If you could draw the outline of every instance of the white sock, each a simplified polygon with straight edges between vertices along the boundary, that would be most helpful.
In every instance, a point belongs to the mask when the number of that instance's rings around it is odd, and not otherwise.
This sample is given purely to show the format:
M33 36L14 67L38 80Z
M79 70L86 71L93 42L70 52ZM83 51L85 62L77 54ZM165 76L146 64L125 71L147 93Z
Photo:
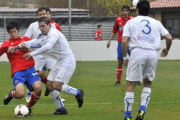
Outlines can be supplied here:
M65 93L73 95L77 95L78 89L72 87L68 85L62 85L62 87L61 91Z
M130 111L132 111L132 107L134 102L134 92L126 92L125 99L124 97L125 108L125 112Z
M152 89L148 87L144 87L141 95L141 107L144 106L145 107L144 110L145 108L145 112L150 99L151 90Z
M65 106L64 105L62 101L61 102L61 97L59 91L55 90L51 92L50 93L50 94L53 100L57 107L57 108L61 108Z

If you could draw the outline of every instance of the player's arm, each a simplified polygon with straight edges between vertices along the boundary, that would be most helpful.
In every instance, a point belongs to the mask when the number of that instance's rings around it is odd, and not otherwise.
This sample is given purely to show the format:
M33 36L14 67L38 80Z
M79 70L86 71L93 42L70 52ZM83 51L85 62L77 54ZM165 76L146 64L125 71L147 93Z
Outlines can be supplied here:
M7 45L6 46L4 42L0 47L0 56L1 56L6 52L8 48Z
M107 46L108 49L110 46L111 41L115 36L117 34L112 32L111 36L108 41Z
M172 43L172 37L169 33L159 21L160 30L160 34L165 37L166 41L166 48L165 48L162 50L161 57L166 57L167 56Z

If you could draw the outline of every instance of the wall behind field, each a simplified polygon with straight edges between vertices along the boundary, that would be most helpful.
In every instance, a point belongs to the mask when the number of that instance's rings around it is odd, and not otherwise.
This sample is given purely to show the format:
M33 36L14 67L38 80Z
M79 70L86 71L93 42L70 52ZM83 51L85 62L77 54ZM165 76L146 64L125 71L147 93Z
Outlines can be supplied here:
M113 60L117 60L117 41L112 41L109 49L106 48L107 41L69 41L69 44L75 56L77 61L104 61ZM172 44L171 48L167 57L160 57L160 54L162 50L159 51L159 60L173 60L180 59L180 52L179 54L180 48L180 40L174 40ZM0 57L0 61L8 61L6 54L5 54ZM163 40L161 41L162 45L162 48L165 48L165 40ZM0 46L2 43L3 42L0 42Z

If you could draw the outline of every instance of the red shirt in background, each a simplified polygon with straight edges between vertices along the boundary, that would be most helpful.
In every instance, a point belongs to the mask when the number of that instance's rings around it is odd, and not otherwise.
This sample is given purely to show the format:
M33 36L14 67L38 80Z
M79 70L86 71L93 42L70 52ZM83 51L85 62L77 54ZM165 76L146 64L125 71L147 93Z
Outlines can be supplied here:
M135 17L131 16L129 16L128 19L125 20L123 17L124 16L119 16L121 17L116 18L115 23L113 29L113 31L111 32L116 33L118 32L118 42L122 42L122 36L124 27L127 21Z
M62 34L62 31L59 25L60 24L58 24L52 20L51 19L51 23L55 25L56 26L56 30L57 28Z
M2 53L6 53L10 63L11 63L11 77L13 76L15 72L28 69L28 68L33 67L34 67L34 59L32 57L26 60L27 59L23 58L23 56L24 54L29 52L29 50L27 49L21 49L17 50L13 53L7 53L8 47L13 46L19 45L17 44L24 42L22 41L27 41L32 40L28 37L20 37L19 35L18 39L14 40L10 38L8 38L10 39L4 42L3 43L0 48L0 56L4 54Z
M101 42L102 40L102 32L99 30L98 29L95 33L95 40L98 41L99 41L99 38Z

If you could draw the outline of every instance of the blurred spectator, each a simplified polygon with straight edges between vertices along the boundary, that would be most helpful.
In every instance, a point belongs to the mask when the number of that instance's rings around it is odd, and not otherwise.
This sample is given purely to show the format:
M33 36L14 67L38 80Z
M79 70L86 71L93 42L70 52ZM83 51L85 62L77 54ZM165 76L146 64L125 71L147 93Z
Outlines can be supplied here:
M97 27L98 29L95 33L95 41L102 41L102 34L101 29L102 31L102 25L98 25Z
M169 33L172 37L172 39L174 39L174 35L175 33L171 28L169 25L167 29Z

